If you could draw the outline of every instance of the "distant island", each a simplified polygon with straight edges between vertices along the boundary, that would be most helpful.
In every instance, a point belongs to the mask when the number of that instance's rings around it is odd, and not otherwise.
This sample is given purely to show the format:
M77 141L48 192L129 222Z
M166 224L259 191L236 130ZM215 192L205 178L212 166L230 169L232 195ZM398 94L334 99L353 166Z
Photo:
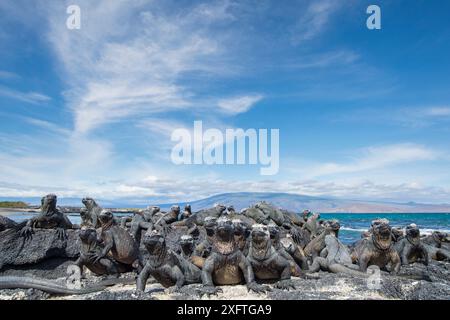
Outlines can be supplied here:
M164 209L168 209L171 205L176 204L182 206L189 202L192 206L192 210L196 211L214 206L214 204L219 203L226 205L232 205L238 210L248 207L260 201L266 201L285 209L293 211L300 212L306 209L313 211L325 213L450 213L450 204L431 204L411 202L399 202L375 200L377 201L334 198L326 196L321 197L287 193L255 192L236 192L219 194L203 199L186 202L182 201L170 203L162 203L159 201L148 198L136 198L130 199L126 198L110 199L96 199L101 206L125 212L132 211L130 208L140 209L152 205L157 205ZM65 212L75 212L82 206L81 202L81 198L69 198L59 197L58 203L61 207L65 207ZM38 208L40 201L40 197L26 198L10 198L0 197L0 201L9 200L4 202L11 204L17 203L23 205L27 208L26 202L32 204L29 208ZM18 206L14 208L20 208L19 204Z
M0 208L6 208L23 209L28 208L29 206L28 204L22 201L0 201Z

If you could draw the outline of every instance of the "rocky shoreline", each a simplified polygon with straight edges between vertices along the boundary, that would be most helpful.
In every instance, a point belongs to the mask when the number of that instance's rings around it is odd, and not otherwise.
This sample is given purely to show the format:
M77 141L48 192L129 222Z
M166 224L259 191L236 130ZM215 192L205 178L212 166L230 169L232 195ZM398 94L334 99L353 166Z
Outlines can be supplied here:
M340 222L335 219L321 220L319 214L305 210L302 215L280 209L266 202L261 202L237 214L233 207L220 205L193 213L188 205L182 213L179 206L173 206L168 213L157 207L150 207L127 218L113 215L112 211L103 209L91 198L82 199L85 206L80 214L81 224L76 226L56 207L57 195L50 194L44 197L40 214L22 222L0 216L0 299L30 299L133 300L138 299L153 300L246 299L291 300L359 299L368 300L450 300L450 275L449 234L439 232L421 237L418 225L410 224L403 228L392 228L387 219L375 219L359 241L345 246L339 239Z
M7 300L121 300L258 300L352 300L450 300L450 264L438 262L426 267L419 264L415 264L405 267L397 277L383 273L379 289L368 289L367 279L340 274L321 272L310 278L292 278L296 289L288 291L278 289L270 285L271 291L263 294L249 293L245 285L227 286L221 286L222 292L212 296L200 296L194 293L202 286L199 284L187 285L182 288L180 292L174 293L153 281L149 281L145 293L138 293L134 283L136 274L132 273L123 274L120 278L124 283L111 286L100 292L81 295L53 295L34 289L8 289L0 290L0 299ZM34 275L39 277L52 275L45 268L51 265L43 264L41 269L8 269L0 273L0 275ZM66 277L65 272L71 261L65 261L55 266L52 278L64 284ZM98 276L89 275L83 282L86 286L100 281ZM417 280L425 273L431 276L429 280ZM58 264L57 260L52 262Z

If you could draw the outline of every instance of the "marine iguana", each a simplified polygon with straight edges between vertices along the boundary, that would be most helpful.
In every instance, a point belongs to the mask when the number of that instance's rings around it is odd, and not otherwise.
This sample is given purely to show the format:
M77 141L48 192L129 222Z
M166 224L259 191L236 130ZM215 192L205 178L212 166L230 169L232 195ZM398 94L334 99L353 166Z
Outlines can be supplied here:
M295 242L290 234L287 234L285 238L280 239L280 242L285 250L294 260L297 265L303 270L308 270L309 266L305 255L302 248L298 245Z
M232 219L232 223L234 227L234 237L236 242L237 242L239 250L241 250L246 257L248 252L249 246L249 242L248 238L250 233L247 225L243 223L241 219Z
M279 226L283 225L285 221L285 217L282 211L276 207L264 201L261 201L254 205L254 207L260 209L265 215L266 216L273 221Z
M313 238L320 233L320 225L319 223L320 215L319 213L315 213L313 214L307 218L307 220L304 224L303 228L309 231L310 233L311 238Z
M172 222L171 227L177 227L186 226L190 228L194 225L198 225L202 226L204 224L205 220L207 217L218 218L225 212L226 208L225 206L220 204L217 204L212 208L201 210L192 215L188 218L181 221Z
M331 220L326 224L333 226L328 234L324 237L325 248L321 251L320 256L315 257L307 272L316 272L320 270L329 271L335 273L343 273L356 276L366 277L367 274L359 271L359 265L353 264L350 253L346 246L339 241L338 236L338 231L340 227L340 224L338 220Z
M181 213L180 218L179 220L183 220L188 218L192 216L192 215L191 205L190 204L186 204L184 208L184 210L182 214Z
M97 237L97 231L94 229L80 229L79 237L81 241L81 245L80 256L74 264L80 268L82 274L85 266L92 272L97 275L114 275L118 276L121 273L131 271L131 268L127 265L119 263L106 256L95 262L96 257L100 254L104 248Z
M112 212L108 210L102 210L99 216L99 220L101 225L100 232L100 237L104 246L100 253L96 253L93 257L93 262L96 263L107 256L110 253L115 261L127 265L131 265L135 268L140 269L139 254L139 246L127 230L119 226L114 219Z
M304 249L304 254L308 257L313 261L320 253L325 247L325 238L328 234L333 233L338 234L340 228L340 224L335 220L324 221L326 222L323 225L323 229L319 235L312 239L309 243Z
M352 261L358 263L362 272L366 272L368 266L375 265L382 269L384 269L394 274L400 270L401 263L400 258L397 252L393 247L391 228L387 219L379 219L373 221L371 230L373 235L360 241L356 246L352 254ZM387 269L388 265L390 265L390 270Z
M168 213L165 214L163 218L163 221L168 225L172 223L177 221L180 213L180 206L178 205L173 205Z
M137 291L145 291L146 283L150 275L158 281L162 285L167 288L172 287L170 291L177 291L185 284L201 283L201 270L191 263L186 259L167 248L164 237L159 230L156 229L151 231L149 229L144 236L143 242L150 256L141 272L139 274L137 281Z
M152 230L154 225L154 218L156 214L160 211L160 207L154 206L141 211L135 213L130 224L130 232L134 239L139 243L141 242L142 234L142 230L146 231L148 230Z
M273 246L267 226L260 224L256 224L252 226L250 247L247 257L252 267L256 279L261 280L278 280L275 284L276 288L289 290L291 288L295 288L291 279L291 266L288 260L281 255Z
M106 285L102 284L102 282L98 283L93 286L80 289L76 289L70 288L55 281L51 280L32 277L12 276L0 276L0 289L36 289L53 294L68 295L75 295L86 294L101 291L105 289L107 285L112 285L112 283L108 281L108 284Z
M20 233L23 237L27 238L31 238L35 228L52 229L57 229L57 237L62 240L67 239L66 229L71 229L74 227L68 218L56 208L57 196L53 194L48 194L41 199L41 213L35 217L28 220L25 226L21 229Z
M423 243L429 254L428 256L434 260L441 261L450 261L450 251L444 247L444 244L447 239L448 235L446 233L438 231L434 231L431 235L426 236L420 240Z
M223 217L218 220L214 238L212 251L210 255L205 261L202 271L202 279L203 287L199 293L209 295L216 294L222 290L214 285L230 285L239 284L245 281L248 291L265 292L267 288L256 283L254 279L254 274L250 263L248 260L238 248L238 246L234 239L234 228L232 222L228 219Z
M205 217L204 227L206 234L206 236L204 240L198 245L196 247L194 251L194 255L205 258L207 258L211 252L212 248L215 231L215 228L217 223L217 219L214 217L207 217L206 219Z
M275 224L271 222L268 226L268 230L270 235L271 242L276 251L288 261L291 267L291 274L294 276L301 277L302 273L301 269L297 262L291 254L287 252L284 246L281 241L280 228ZM303 267L307 268L307 263L305 267L306 260L297 256L303 266Z
M179 252L182 257L188 260L190 259L194 252L195 248L195 244L194 239L191 235L187 234L188 235L182 235L180 238L180 250Z
M102 208L98 205L94 199L89 197L82 198L82 202L85 207L85 209L80 211L80 216L82 220L81 226L83 227L94 228L98 228L100 227L100 223L98 219L99 216L102 210Z
M429 256L427 251L425 247L421 242L420 237L420 231L416 224L411 224L406 227L406 236L397 242L394 246L400 257L402 265L410 264L416 262L420 262L428 266L429 260Z

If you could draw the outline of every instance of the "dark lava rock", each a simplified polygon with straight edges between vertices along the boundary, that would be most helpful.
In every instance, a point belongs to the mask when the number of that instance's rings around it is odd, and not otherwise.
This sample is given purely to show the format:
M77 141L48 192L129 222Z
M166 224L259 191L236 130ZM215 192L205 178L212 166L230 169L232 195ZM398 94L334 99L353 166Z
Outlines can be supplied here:
M14 221L6 217L0 215L0 232L10 228L13 228L17 226L17 223Z
M62 240L57 238L56 230L48 229L36 229L31 239L26 239L20 236L19 232L13 229L8 229L0 233L0 270L7 266L19 266L39 263L45 260L53 258L64 258L73 259L79 256L80 244L78 236L78 230L66 230L68 239Z

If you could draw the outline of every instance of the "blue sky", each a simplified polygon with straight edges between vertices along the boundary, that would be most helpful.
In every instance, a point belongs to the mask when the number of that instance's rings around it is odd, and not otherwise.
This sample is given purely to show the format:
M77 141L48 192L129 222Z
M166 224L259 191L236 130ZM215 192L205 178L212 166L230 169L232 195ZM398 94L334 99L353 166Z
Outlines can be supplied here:
M62 1L32 1L2 0L0 6L0 195L6 197L30 197L52 192L68 197L93 196L104 199L127 198L131 201L157 202L195 200L217 193L239 191L271 191L350 198L445 203L450 202L450 75L450 4L444 1L264 1ZM280 130L280 170L276 176L261 176L256 165L175 165L170 161L171 134L175 128L192 129L194 120L202 120L205 128L275 128ZM75 3L81 7L81 30L66 29L66 7ZM366 9L371 3L381 6L382 30L368 30Z

